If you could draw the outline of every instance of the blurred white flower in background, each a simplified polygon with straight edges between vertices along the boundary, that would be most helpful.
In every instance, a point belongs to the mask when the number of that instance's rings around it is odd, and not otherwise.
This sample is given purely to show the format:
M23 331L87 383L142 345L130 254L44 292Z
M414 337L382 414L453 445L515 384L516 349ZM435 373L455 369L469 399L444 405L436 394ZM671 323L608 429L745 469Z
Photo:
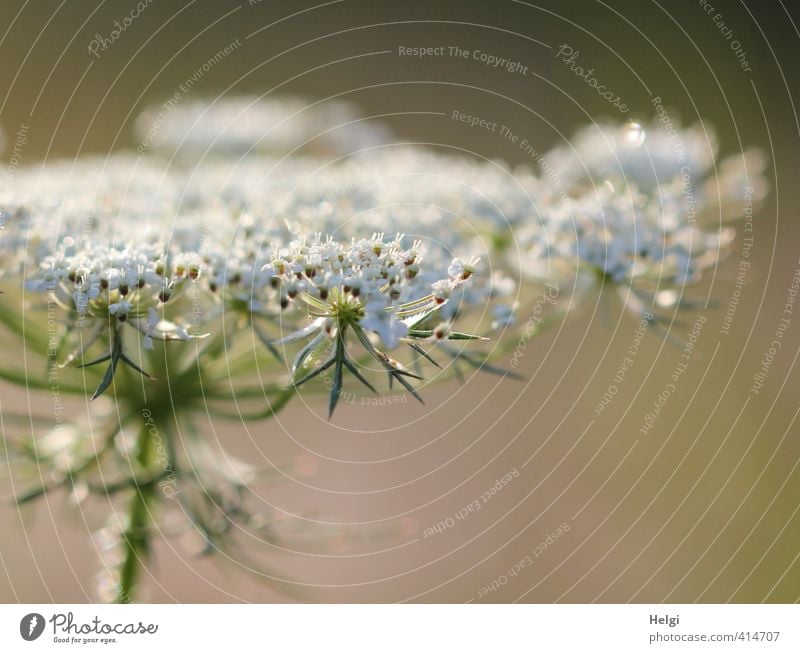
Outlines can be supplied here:
M142 150L151 148L167 152L233 155L254 152L277 155L289 153L307 144L312 151L329 154L347 153L387 142L391 137L391 131L379 122L365 118L356 106L346 101L336 100L314 103L298 98L261 96L220 97L212 101L171 102L148 108L137 118L135 126Z

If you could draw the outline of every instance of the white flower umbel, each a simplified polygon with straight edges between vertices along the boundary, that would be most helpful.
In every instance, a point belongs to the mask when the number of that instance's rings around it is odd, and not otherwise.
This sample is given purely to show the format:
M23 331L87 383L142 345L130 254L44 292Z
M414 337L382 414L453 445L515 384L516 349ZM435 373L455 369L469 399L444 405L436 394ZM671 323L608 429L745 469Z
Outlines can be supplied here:
M288 279L279 286L263 267L277 260L303 256L289 247L292 242L319 231L346 242L377 226L395 234L403 224L412 230L424 268L416 261L407 267L419 285L445 279L454 256L503 263L495 240L508 244L508 223L520 224L531 199L508 170L500 166L404 148L384 148L331 166L300 157L283 164L257 155L238 163L216 158L198 168L166 167L156 159L123 154L21 169L13 189L1 199L9 215L3 241L5 275L25 274L29 290L51 292L67 310L72 326L81 325L85 335L73 352L60 352L61 363L78 364L92 342L103 341L97 323L112 317L120 329L124 322L144 333L143 345L149 349L155 340L185 340L216 330L215 321L224 320L228 339L249 325L269 350L276 352L273 342L292 325L286 309L302 287L302 279ZM471 306L496 310L495 327L506 327L512 320L517 285L498 268L482 264L471 282L448 290L450 299L439 308L440 319L448 321ZM403 326L389 314L372 311L365 318L388 342L400 337Z
M450 262L449 277L430 282L418 241L407 246L399 235L392 239L377 234L370 238L343 244L331 240L297 241L291 243L285 258L274 261L265 267L272 286L292 288L285 296L305 304L311 323L275 342L279 346L299 340L309 340L295 356L291 370L295 386L299 386L329 369L333 370L329 408L329 414L333 413L342 392L344 368L374 392L374 388L359 371L357 362L349 351L347 337L351 334L370 358L386 370L390 381L396 380L421 402L420 397L406 377L421 378L385 352L405 343L421 352L419 342L435 342L441 339L479 339L479 336L440 331L425 326L446 303L452 293L472 276L476 263Z
M670 124L669 129L657 120L648 126L634 121L622 124L596 123L583 128L567 143L551 150L545 156L554 176L569 190L600 184L608 180L632 184L644 192L651 192L686 173L693 179L702 179L712 168L718 148L715 134L708 126L701 124L686 128Z
M749 200L758 204L767 192L767 185L763 176L765 159L757 150L750 150L718 160L719 144L713 129L703 122L683 128L678 121L656 119L648 126L635 121L622 124L597 123L582 129L566 144L555 147L543 156L549 174L544 176L545 181L574 198L610 182L619 189L632 189L651 198L659 198L671 204L667 210L675 220L696 220L712 223L739 217L745 189L751 188Z
M689 303L681 299L685 285L698 281L704 270L716 266L735 236L735 231L723 223L742 216L744 209L758 204L766 193L763 157L753 151L729 157L716 166L717 143L712 131L702 124L686 129L656 121L646 129L639 123L620 125L598 124L583 129L566 145L557 147L543 156L549 173L543 177L552 200L541 204L536 219L517 231L522 253L519 269L531 279L540 279L548 273L567 279L575 277L585 297L608 285L625 299L625 306L639 312ZM552 201L560 193L561 202Z
M152 339L166 340L188 340L194 337L185 328L162 319L153 320L168 301L178 298L186 286L199 276L199 263L196 256L172 251L163 243L144 244L137 246L92 243L76 244L72 238L63 240L53 255L46 256L24 286L30 291L47 293L49 300L64 310L65 332L61 342L67 345L75 332L80 343L74 350L56 352L61 356L63 365L91 366L109 361L109 368L94 393L93 399L103 393L112 383L118 362L122 362L144 375L149 376L123 352L121 329L125 323L144 333L146 337L145 346L152 349ZM110 343L108 352L89 362L83 361L83 356L95 343L104 339Z

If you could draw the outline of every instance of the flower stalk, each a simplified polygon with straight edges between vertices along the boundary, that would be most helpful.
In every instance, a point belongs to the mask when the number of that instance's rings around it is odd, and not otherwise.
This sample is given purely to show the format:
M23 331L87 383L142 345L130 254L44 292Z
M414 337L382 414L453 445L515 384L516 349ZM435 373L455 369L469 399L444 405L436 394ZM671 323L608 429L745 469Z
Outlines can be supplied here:
M151 505L156 491L156 484L152 482L138 483L134 481L133 493L128 506L127 525L122 535L123 560L119 570L119 579L116 603L131 603L136 596L137 586L143 568L149 558L152 527ZM136 449L136 460L142 469L148 469L152 461L153 439L148 426L144 424L137 438Z

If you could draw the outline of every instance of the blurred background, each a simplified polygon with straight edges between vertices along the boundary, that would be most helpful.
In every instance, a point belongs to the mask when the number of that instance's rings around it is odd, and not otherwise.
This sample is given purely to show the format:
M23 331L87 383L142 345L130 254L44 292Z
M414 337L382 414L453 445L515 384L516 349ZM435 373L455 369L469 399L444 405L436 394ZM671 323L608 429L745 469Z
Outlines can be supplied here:
M620 114L554 55L566 43L631 109L625 117L648 122L656 115L651 100L657 95L686 126L701 119L714 126L724 156L755 145L767 154L771 193L754 220L751 265L730 332L722 335L723 315L736 286L741 234L727 262L692 291L715 300L688 368L648 434L639 427L680 359L680 351L649 334L612 402L599 416L595 411L634 339L637 322L590 305L529 343L521 364L522 382L483 374L426 389L426 406L412 402L387 406L340 405L335 420L327 422L322 407L298 400L275 420L217 431L226 448L244 458L288 466L288 476L270 484L263 500L289 514L304 515L317 545L305 551L267 553L272 568L301 581L302 599L311 601L536 602L796 602L800 597L800 428L798 422L800 315L789 327L759 395L749 390L775 335L798 260L800 129L796 113L800 14L791 2L709 3L703 1L591 0L389 2L371 0L226 2L207 0L151 2L99 57L88 52L93 38L108 35L138 4L126 1L6 0L0 4L0 122L7 134L6 161L24 131L19 164L136 147L133 122L144 107L166 101L204 63L232 42L242 44L190 88L191 99L243 94L295 94L314 101L336 96L357 104L366 116L382 116L398 140L458 147L512 166L534 163L520 147L492 133L450 119L455 110L504 124L542 151L566 140L581 125ZM98 561L89 544L92 517L55 495L18 511L9 495L0 504L0 601L91 602ZM147 582L147 600L161 602L294 601L231 563L198 555L190 543L164 538L157 543ZM400 57L398 47L460 47L518 61L529 68L526 75L455 56ZM0 384L2 404L37 412L37 394ZM461 520L454 517L509 473L512 479L478 510ZM675 335L687 336L696 318L688 313Z

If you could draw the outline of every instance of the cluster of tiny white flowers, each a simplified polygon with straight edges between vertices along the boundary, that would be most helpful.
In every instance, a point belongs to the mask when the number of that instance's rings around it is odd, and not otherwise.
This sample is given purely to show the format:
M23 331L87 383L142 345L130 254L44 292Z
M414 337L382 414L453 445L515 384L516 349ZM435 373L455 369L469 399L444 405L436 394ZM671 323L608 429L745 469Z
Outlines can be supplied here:
M707 232L692 224L672 224L664 215L663 201L639 193L633 187L621 192L606 184L597 190L567 201L560 207L547 213L546 218L539 227L527 227L520 231L520 238L528 247L524 257L524 264L532 275L541 275L545 261L561 265L562 272L566 273L566 265L571 265L573 270L583 267L595 271L600 278L617 283L628 283L638 280L660 281L668 285L680 285L697 280L702 270L714 264L736 233L729 227Z
M251 262L244 267L239 259L232 277L228 273L217 273L211 284L215 291L226 281L233 290L233 301L243 299L246 292L248 311L274 317L276 310L282 311L281 320L289 324L297 305L309 307L329 334L337 329L336 318L344 314L354 317L363 328L378 335L384 346L394 348L409 329L402 318L412 317L442 305L474 273L475 263L465 264L458 259L452 260L445 277L441 278L441 264L427 265L422 253L425 249L420 241L409 242L402 234L389 238L377 233L370 238L342 242L317 234L311 237L297 238L284 246L274 242L264 248L262 258L267 261L262 265ZM224 266L227 260L221 257L216 264ZM241 274L245 267L249 271L246 277Z
M126 154L24 169L3 205L9 216L5 270L26 275L28 290L53 290L67 304L71 295L78 313L135 317L134 325L164 303L158 299L176 297L190 282L209 292L203 301L214 304L218 301L270 316L290 305L304 281L288 279L278 290L264 268L279 257L302 261L298 238L310 239L315 232L328 234L328 240L348 246L376 227L393 236L404 228L411 234L403 241L418 252L417 262L409 266L417 287L432 293L433 283L449 277L448 270L455 258L480 262L470 283L446 290L449 300L439 308L443 319L450 319L457 310L501 298L496 311L508 315L516 284L499 270L486 268L491 252L486 243L489 232L502 220L502 212L479 212L470 198L480 193L461 180L424 173L433 162L442 167L452 161L479 178L480 166L426 152L386 152L349 162L309 178L308 170L313 160L302 159L266 177L264 171L274 168L275 160L257 156L233 167L227 160L211 161L201 169L187 171L179 167L164 169L146 156L141 160ZM385 163L399 159L384 179L374 177L376 158ZM501 198L505 190L499 181L506 171L495 173L493 193ZM124 278L134 293L129 296L118 293L118 280ZM487 223L481 231L474 228L476 219ZM468 197L468 205L459 202L460 193ZM319 247L306 249L315 257Z

